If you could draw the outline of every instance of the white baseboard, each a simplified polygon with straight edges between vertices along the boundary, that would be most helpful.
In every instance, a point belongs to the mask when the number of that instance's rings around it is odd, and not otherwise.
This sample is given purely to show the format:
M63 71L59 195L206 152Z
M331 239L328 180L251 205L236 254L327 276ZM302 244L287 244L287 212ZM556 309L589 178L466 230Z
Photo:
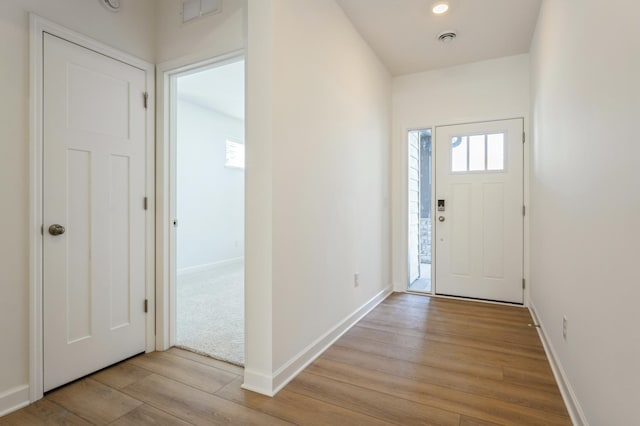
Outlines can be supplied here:
M312 343L292 358L274 373L273 388L273 395L275 395L311 363L332 345L337 340L380 303L393 293L391 286L390 286L381 291L343 320L335 327Z
M537 329L543 345L546 355L550 362L551 367L573 424L576 426L589 426L589 424L583 410L568 379L565 371L557 355L552 343L547 337L544 326L539 317L532 301L529 301L529 308L535 324L539 325Z
M176 271L177 275L182 275L191 273L202 272L208 270L233 264L242 264L244 257L238 257L236 258L227 259L220 261L212 262L208 263L179 269Z
M317 358L337 340L367 314L390 295L393 291L392 287L390 286L380 292L348 316L332 329L316 340L294 356L273 374L271 377L251 371L245 370L244 381L243 388L269 396L274 396L312 362Z
M332 345L337 340L367 314L393 293L393 287L389 286L374 296L367 302L349 315L337 325L297 354L281 367L271 376L249 370L245 370L244 375L244 383L241 388L269 396L274 396L310 364Z
M23 385L8 390L0 395L0 417L10 413L26 406L30 404L29 395L29 385Z
M269 375L262 374L245 368L244 373L244 382L241 386L241 388L268 396L272 398L275 394L273 391L273 377Z

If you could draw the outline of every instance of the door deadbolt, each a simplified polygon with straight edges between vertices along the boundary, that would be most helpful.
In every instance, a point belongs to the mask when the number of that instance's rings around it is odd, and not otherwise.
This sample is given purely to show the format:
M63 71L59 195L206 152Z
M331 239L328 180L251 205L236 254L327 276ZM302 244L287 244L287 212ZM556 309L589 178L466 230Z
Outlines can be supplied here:
M54 224L50 226L48 230L50 234L54 236L58 236L64 234L66 230L64 226L58 224Z

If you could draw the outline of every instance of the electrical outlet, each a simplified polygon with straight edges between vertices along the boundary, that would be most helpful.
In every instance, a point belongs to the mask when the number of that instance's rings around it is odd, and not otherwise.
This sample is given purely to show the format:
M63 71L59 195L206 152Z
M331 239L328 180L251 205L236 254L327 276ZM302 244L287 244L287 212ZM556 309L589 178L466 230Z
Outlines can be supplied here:
M567 315L563 316L563 330L562 328L563 333L563 337L566 341L567 338L568 322Z
M360 278L359 273L355 273L354 276L354 287L359 287L360 282Z

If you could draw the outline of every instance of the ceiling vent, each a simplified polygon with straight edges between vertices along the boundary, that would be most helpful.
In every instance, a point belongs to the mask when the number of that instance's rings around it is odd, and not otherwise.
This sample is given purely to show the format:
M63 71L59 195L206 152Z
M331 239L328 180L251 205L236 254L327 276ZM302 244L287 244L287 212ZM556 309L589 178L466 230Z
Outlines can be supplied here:
M437 37L438 40L444 43L451 43L457 36L457 35L456 31L455 31L450 30L439 33Z
M120 9L120 0L100 0L100 3L108 10L112 12L118 12Z
M206 15L221 13L222 9L222 0L183 0L183 23Z

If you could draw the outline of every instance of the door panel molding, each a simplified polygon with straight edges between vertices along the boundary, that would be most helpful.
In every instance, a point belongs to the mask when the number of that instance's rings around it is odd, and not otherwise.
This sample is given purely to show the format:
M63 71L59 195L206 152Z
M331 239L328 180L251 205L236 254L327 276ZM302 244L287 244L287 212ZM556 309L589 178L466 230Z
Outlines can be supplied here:
M146 320L146 351L152 351L155 347L154 289L155 271L153 262L155 249L154 221L155 213L154 128L154 65L59 25L34 14L30 14L30 126L29 151L29 276L29 401L33 402L43 397L43 276L43 220L43 78L43 34L49 34L142 70L145 74L145 84L150 96L145 118L145 189L149 207L145 214L146 249L145 262L145 270L146 278L145 289L150 308Z

